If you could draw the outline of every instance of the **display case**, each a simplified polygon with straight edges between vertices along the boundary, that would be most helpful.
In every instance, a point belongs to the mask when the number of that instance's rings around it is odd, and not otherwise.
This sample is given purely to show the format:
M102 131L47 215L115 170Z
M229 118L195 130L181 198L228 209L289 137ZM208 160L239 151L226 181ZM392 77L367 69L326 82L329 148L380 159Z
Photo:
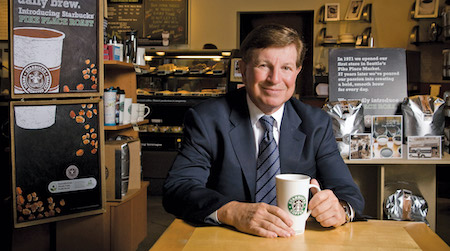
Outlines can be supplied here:
M150 181L150 194L157 195L162 194L162 185L175 156L182 143L184 114L188 109L205 100L222 96L228 92L235 89L239 82L230 81L230 64L235 53L230 51L212 50L203 50L201 51L146 51L146 65L139 67L137 77L137 94L138 103L142 103L150 108L150 112L145 118L150 123L139 126L139 136L141 140L143 165L143 178Z
M140 127L140 132L147 133L142 135L142 139L158 138L165 143L146 144L150 142L144 140L142 144L143 148L155 150L176 150L180 136L182 133L182 123L185 111L198 103L210 98L215 98L223 95L231 90L236 89L236 83L229 81L230 77L229 72L232 55L231 51L211 50L203 50L201 51L146 51L145 59L148 65L139 68L137 78L137 86L138 102L143 103L150 108L150 112L145 118L149 120L149 124ZM166 143L171 141L169 135L174 135L175 139L174 143Z
M210 50L203 50L201 51L146 51L145 59L147 63L146 67L141 68L141 72L138 76L138 94L149 96L178 96L193 97L206 96L208 97L221 95L225 93L229 90L229 71L231 55L231 51Z

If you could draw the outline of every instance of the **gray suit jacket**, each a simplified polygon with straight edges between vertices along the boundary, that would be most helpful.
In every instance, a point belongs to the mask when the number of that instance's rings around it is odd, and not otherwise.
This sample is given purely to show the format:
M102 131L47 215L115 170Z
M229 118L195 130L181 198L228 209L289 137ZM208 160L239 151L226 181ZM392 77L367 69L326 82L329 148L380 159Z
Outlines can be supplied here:
M220 98L209 100L189 110L185 116L184 139L183 144L175 160L164 185L163 205L168 212L191 222L204 222L205 217L232 200L251 202L255 202L256 175L255 142L247 106L245 89L241 89ZM330 117L320 109L305 104L291 97L286 103L281 128L279 144L281 173L298 173L305 174L318 179L323 189L332 189L337 197L350 203L357 213L361 214L364 206L364 200L347 167L340 156L333 133Z

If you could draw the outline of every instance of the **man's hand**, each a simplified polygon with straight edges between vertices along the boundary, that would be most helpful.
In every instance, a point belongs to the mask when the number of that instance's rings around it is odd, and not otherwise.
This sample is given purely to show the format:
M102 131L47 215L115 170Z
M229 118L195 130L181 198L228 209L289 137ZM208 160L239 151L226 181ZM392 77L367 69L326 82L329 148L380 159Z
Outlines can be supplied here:
M328 189L317 192L315 188L311 189L313 196L310 200L309 205L309 210L311 210L311 215L324 227L336 227L340 226L346 222L346 216L345 212L338 199L332 191ZM319 185L318 181L315 179L311 179L311 184Z
M289 237L295 235L295 231L290 227L293 223L286 212L284 212L281 208L263 203L245 203L233 201L221 207L217 212L219 221L223 223L234 227L240 231L264 237L273 238L280 236L281 237Z

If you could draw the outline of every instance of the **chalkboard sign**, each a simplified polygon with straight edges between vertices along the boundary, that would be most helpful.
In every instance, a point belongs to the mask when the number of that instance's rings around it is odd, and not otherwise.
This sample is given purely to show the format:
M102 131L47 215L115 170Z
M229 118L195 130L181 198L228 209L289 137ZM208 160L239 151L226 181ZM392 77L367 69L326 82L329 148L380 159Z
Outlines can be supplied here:
M101 116L102 101L98 99L86 99L82 100L44 101L11 102L11 114L13 175L14 207L14 227L21 227L103 212L104 204L104 186L102 178L102 168L101 151L103 147L103 130Z
M188 0L145 0L145 21L144 36L152 38L161 39L163 32L168 32L170 36L169 40L171 44L187 44L188 42L187 30L188 10Z
M120 41L124 42L127 38L125 33L133 30L137 31L137 36L142 37L144 33L143 31L145 26L143 22L144 18L144 4L126 3L113 3L108 5L108 24L107 33L109 39L112 39L115 35L119 42Z
M99 49L99 1L86 0L68 1L32 1L14 0L11 5L12 21L11 39L12 45L12 98L19 98L83 96L100 96L103 88L99 86Z
M370 48L346 49L339 48L330 50L329 57L329 101L348 100L359 100L363 103L365 115L392 115L396 114L400 104L407 95L406 53L404 49L396 48Z

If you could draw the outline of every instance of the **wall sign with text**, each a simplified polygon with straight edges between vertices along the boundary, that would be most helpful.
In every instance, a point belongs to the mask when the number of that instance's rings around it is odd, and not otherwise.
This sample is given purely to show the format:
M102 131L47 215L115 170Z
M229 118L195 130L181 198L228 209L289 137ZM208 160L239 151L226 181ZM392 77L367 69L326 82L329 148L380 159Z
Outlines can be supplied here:
M379 48L345 49L338 48L330 50L329 57L329 101L348 100L356 99L361 101L364 107L364 115L394 115L403 99L407 97L407 86L406 55L404 49L392 48Z
M187 44L188 42L187 28L188 20L188 0L145 0L145 18L144 37L161 37L163 32L168 32L170 35L169 40L171 44Z
M11 5L12 21L11 35L12 47L12 63L13 67L11 88L13 98L81 96L91 96L100 95L99 90L103 90L100 86L98 67L99 61L99 1L82 0L72 1L65 0L57 1L36 1L14 0Z

